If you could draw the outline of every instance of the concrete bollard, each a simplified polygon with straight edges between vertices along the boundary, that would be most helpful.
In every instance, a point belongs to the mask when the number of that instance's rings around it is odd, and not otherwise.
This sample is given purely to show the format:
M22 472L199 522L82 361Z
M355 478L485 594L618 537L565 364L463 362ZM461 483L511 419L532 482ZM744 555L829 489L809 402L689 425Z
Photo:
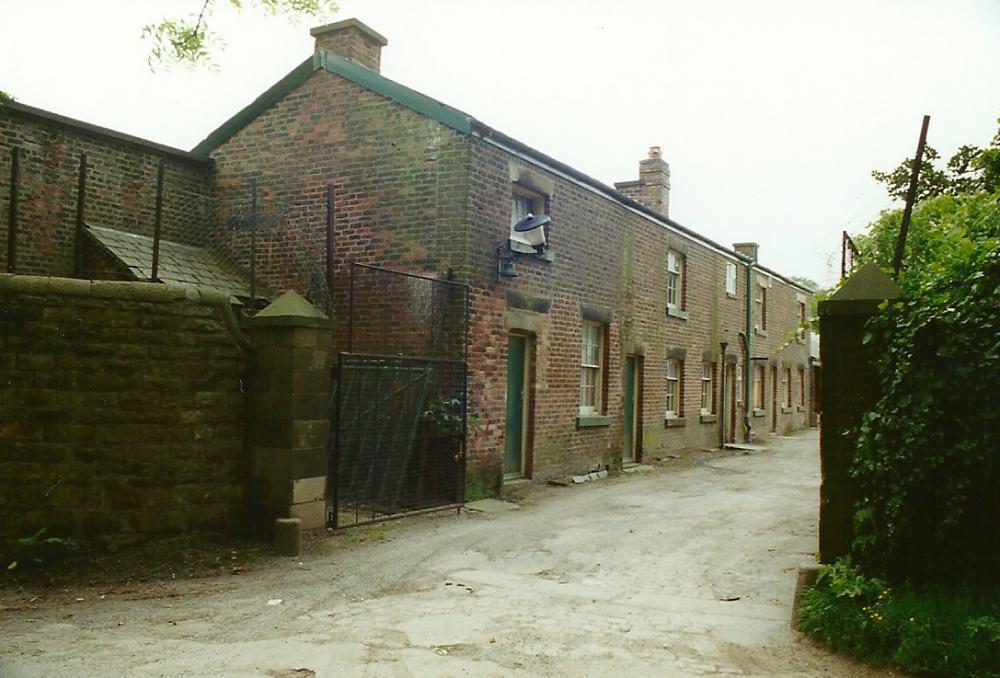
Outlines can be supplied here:
M301 555L302 545L301 533L302 535L301 519L297 518L279 518L275 520L274 533L274 548L277 555L292 557L297 557Z

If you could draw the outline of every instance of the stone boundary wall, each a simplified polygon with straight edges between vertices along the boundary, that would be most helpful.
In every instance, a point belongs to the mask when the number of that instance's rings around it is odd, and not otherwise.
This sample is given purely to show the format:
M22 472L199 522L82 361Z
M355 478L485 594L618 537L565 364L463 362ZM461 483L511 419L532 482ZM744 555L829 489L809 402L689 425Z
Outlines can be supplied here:
M231 531L242 525L248 472L245 436L248 361L226 326L234 326L227 296L217 291L144 283L94 281L1 274L0 279L0 543L47 528L47 535L108 542L203 530Z

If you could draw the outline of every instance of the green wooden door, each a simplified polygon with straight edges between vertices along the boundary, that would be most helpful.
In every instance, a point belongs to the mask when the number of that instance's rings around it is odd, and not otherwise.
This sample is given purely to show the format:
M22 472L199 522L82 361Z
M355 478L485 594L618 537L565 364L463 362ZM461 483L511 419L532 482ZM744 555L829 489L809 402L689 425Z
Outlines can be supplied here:
M636 360L634 356L626 356L624 392L624 444L622 458L624 462L632 462L635 458L635 420L636 404L635 400L636 390Z
M513 476L523 474L523 454L525 395L525 361L526 337L511 335L509 338L508 351L506 406L505 451L505 474Z

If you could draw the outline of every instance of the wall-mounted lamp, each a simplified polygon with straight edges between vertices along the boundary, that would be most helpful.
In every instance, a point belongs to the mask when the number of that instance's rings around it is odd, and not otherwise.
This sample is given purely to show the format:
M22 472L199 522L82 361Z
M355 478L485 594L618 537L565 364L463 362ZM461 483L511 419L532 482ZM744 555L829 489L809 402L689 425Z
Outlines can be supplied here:
M518 276L517 272L514 265L514 258L512 253L508 252L504 255L504 245L501 243L496 246L496 262L497 280L504 278L514 278Z

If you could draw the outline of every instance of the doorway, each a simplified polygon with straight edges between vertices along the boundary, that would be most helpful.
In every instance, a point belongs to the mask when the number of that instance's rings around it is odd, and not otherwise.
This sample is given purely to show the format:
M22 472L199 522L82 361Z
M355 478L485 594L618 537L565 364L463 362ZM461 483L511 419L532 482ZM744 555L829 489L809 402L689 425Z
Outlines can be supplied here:
M725 427L726 435L725 442L730 443L736 443L737 402L736 365L728 362L725 369L726 371L726 383L728 391L728 421Z
M528 438L531 407L530 396L530 338L526 335L510 334L508 342L506 409L504 478L514 479L528 476Z
M622 463L626 464L638 462L641 456L642 388L642 356L626 355L624 382L624 436L622 456Z

